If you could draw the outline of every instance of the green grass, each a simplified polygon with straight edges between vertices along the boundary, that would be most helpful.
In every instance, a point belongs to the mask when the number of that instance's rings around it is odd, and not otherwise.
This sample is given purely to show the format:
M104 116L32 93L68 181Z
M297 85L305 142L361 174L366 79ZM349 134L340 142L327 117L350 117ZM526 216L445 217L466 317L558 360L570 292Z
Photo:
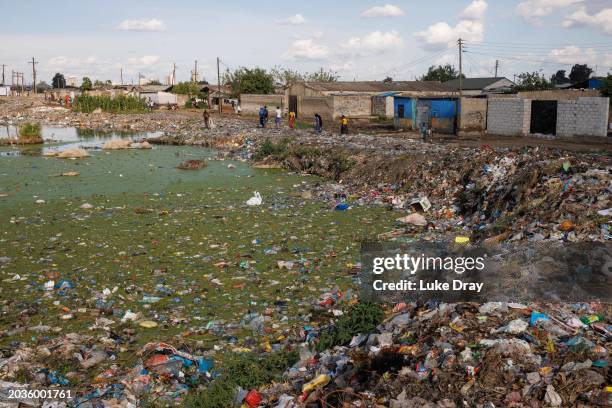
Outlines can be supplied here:
M224 408L232 406L238 386L248 391L273 381L280 381L285 370L297 362L299 357L296 351L287 352L282 351L263 356L263 357L251 353L229 355L225 357L222 373L206 388L187 397L184 402L184 407L195 408Z
M90 113L99 108L104 112L113 113L139 113L147 111L147 105L145 99L134 96L120 95L113 97L106 95L92 96L87 94L83 94L76 97L74 104L75 110L79 112Z
M377 304L365 302L359 303L351 308L336 321L335 324L329 327L321 333L319 340L316 344L315 349L320 352L337 346L347 344L356 334L369 334L381 323L384 317L384 313L381 307Z
M287 138L283 138L280 142L276 143L272 142L270 139L266 139L262 144L258 146L253 155L253 160L260 161L270 156L282 159L287 155L288 150L291 139Z
M308 121L302 121L296 120L295 124L295 128L298 129L314 129L314 125L312 122Z

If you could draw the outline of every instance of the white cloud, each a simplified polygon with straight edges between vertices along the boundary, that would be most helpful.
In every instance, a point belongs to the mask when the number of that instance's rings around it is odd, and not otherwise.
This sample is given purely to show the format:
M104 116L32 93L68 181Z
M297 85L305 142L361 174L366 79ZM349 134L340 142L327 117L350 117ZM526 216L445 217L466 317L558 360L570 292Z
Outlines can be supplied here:
M388 4L383 5L385 6L375 6L368 9L362 12L360 16L368 18L385 17L397 17L405 15L403 11L399 6Z
M447 22L442 22L432 25L423 31L415 33L415 37L422 42L422 47L429 50L438 50L452 46L460 38L467 41L476 42L481 42L484 38L484 25L482 21L461 20L456 26L452 27Z
M153 18L148 20L144 19L140 20L133 20L127 19L123 21L118 25L117 29L127 31L165 31L166 27L165 23L161 20Z
M586 62L593 62L595 55L594 49L590 48L583 50L576 46L568 46L563 48L551 50L548 55L551 60L558 63L563 64L572 64Z
M340 45L343 49L357 54L363 56L367 56L380 54L390 50L401 48L403 45L403 40L397 31L384 32L378 31L374 31L362 37L352 37L345 43Z
M551 50L548 55L548 59L557 63L572 66L575 64L587 64L593 68L597 66L601 67L608 67L612 66L612 52L602 52L589 48L583 49L574 45ZM607 72L605 68L603 68L603 73Z
M326 45L316 44L312 38L309 39L299 39L294 41L289 49L284 52L282 56L283 59L293 61L309 61L324 60L328 58L330 54L330 50Z
M453 26L446 22L439 22L432 25L422 31L416 32L414 35L421 43L422 48L429 50L440 50L452 46L460 38L466 41L473 42L481 42L484 38L484 18L485 12L488 6L487 2L483 0L475 0L466 7L460 14L458 23Z
M585 0L526 0L518 4L515 11L526 21L531 24L539 24L539 18L547 16L551 14L556 10L569 7L583 2Z
M466 20L480 20L484 18L485 11L487 10L488 6L487 2L484 0L474 0L471 4L466 7L460 15L460 18Z
M593 15L589 14L585 8L581 7L565 19L562 24L564 27L585 26L593 27L602 31L608 35L612 35L612 8L606 8Z
M301 25L306 23L307 21L302 14L296 14L291 16L290 16L285 19L281 20L276 20L276 23L280 25Z
M130 64L147 66L152 65L158 62L159 62L160 58L159 56L153 55L147 55L137 58L130 58L128 61Z

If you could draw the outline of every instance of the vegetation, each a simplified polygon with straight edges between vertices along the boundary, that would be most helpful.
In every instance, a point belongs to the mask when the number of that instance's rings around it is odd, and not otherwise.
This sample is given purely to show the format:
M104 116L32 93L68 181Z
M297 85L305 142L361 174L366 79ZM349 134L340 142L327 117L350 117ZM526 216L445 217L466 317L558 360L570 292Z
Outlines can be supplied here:
M96 80L93 85L95 88L99 88L112 85L112 81L110 80L103 81L97 80Z
M249 353L228 355L224 360L223 369L220 375L205 389L188 396L185 400L185 407L204 408L224 408L233 406L234 399L237 387L249 390L274 381L280 381L283 372L289 367L297 362L299 357L297 351L287 352L283 351L270 354L263 357Z
M149 81L149 85L162 85L162 83L158 80L154 79L156 80L153 80Z
M315 347L317 351L323 351L339 345L343 345L347 343L357 334L367 334L372 332L382 321L384 317L384 312L378 304L365 302L356 304L338 319L335 324L322 331L318 342Z
M66 86L66 81L62 73L56 73L53 78L52 81L52 87L55 88L65 88Z
M270 94L274 92L274 76L261 68L247 69L249 68L241 67L232 72L228 71L224 74L223 81L231 86L231 97L239 97L239 95L244 93L249 94Z
M550 82L554 85L559 85L566 84L571 82L569 78L567 78L566 74L566 70L558 70L555 74L551 76Z
M603 79L604 85L601 91L602 96L611 97L612 97L612 74L608 73L607 77Z
M288 147L291 141L292 140L288 138L283 138L280 142L276 143L272 142L270 139L266 139L262 144L258 146L253 155L253 160L260 161L270 156L273 156L279 159L284 159L286 156L288 151Z
M294 83L306 81L325 82L335 82L338 80L339 76L335 71L324 71L322 67L321 70L310 73L302 73L298 71L277 66L269 70L275 82L284 86L290 85Z
M547 90L552 88L552 84L547 80L545 76L536 71L531 73L527 72L518 75L518 84L515 88L516 91L526 91Z
M437 81L444 82L459 78L459 72L455 68L455 67L449 64L445 64L447 65L430 66L427 73L418 80L423 81ZM465 78L465 75L462 76Z
M42 134L42 128L40 124L36 123L25 123L19 127L19 132L18 143L23 144L32 144L43 143Z
M90 90L94 87L93 86L91 79L88 77L83 77L81 87L80 87L82 91Z
M584 64L575 64L572 68L570 73L569 78L572 83L578 83L583 82L588 80L593 72L593 70L588 65Z
M86 113L90 113L99 108L103 110L101 111L112 113L137 113L146 111L147 107L145 99L133 96L119 95L113 98L107 95L93 96L85 94L76 96L74 106L77 111Z
M172 87L172 92L176 94L198 95L202 86L196 83L192 82L180 82Z

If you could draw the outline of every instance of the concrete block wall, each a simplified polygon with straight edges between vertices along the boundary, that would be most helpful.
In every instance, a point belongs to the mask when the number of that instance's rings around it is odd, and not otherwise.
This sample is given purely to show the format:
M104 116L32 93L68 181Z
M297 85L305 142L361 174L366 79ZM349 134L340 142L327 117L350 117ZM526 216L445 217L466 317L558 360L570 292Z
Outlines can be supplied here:
M370 117L372 114L372 97L369 95L334 95L333 97L334 115L334 119L338 118L342 115L353 118L364 117Z
M487 119L487 133L499 135L518 136L523 136L528 134L530 129L531 105L531 100L515 98L495 98L489 100Z
M313 121L315 112L320 114L323 120L325 126L327 126L333 118L333 97L306 97L298 96L298 119L304 121Z
M487 107L487 99L483 98L461 98L459 109L459 132L482 132L486 129Z
M260 107L267 106L269 111L272 113L278 105L285 112L287 106L283 95L272 95L250 94L241 94L240 99L242 114L247 115L258 115Z
M376 96L372 98L372 115L388 119L393 119L394 115L394 104L393 97L387 96Z
M595 136L607 137L607 130L609 118L609 98L597 97L583 97L576 100L571 100L559 101L557 115L557 136L564 137Z

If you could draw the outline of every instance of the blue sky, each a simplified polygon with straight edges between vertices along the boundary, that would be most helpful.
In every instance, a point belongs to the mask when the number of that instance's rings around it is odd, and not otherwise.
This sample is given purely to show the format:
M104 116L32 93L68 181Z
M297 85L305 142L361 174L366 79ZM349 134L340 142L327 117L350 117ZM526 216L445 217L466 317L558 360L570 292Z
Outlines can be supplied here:
M443 63L458 65L458 54L454 44L459 36L466 40L464 70L468 76L492 76L496 59L500 64L500 75L512 78L515 73L540 70L548 75L559 69L569 69L573 63L587 63L597 68L600 75L612 70L612 0L440 0L427 2L411 0L377 2L373 0L288 2L266 0L222 2L214 1L65 1L50 4L44 1L23 0L2 6L2 14L10 16L0 28L0 64L5 64L9 81L11 69L25 73L26 81L31 81L31 65L26 63L34 56L38 61L38 77L49 82L55 71L69 76L118 81L121 67L126 82L136 81L139 72L149 78L164 79L176 62L178 80L188 80L197 58L200 73L211 82L216 82L216 56L222 59L222 70L240 66L287 67L303 71L313 71L321 68L334 70L347 80L375 80L390 76L398 80L410 80L426 71L429 65Z

